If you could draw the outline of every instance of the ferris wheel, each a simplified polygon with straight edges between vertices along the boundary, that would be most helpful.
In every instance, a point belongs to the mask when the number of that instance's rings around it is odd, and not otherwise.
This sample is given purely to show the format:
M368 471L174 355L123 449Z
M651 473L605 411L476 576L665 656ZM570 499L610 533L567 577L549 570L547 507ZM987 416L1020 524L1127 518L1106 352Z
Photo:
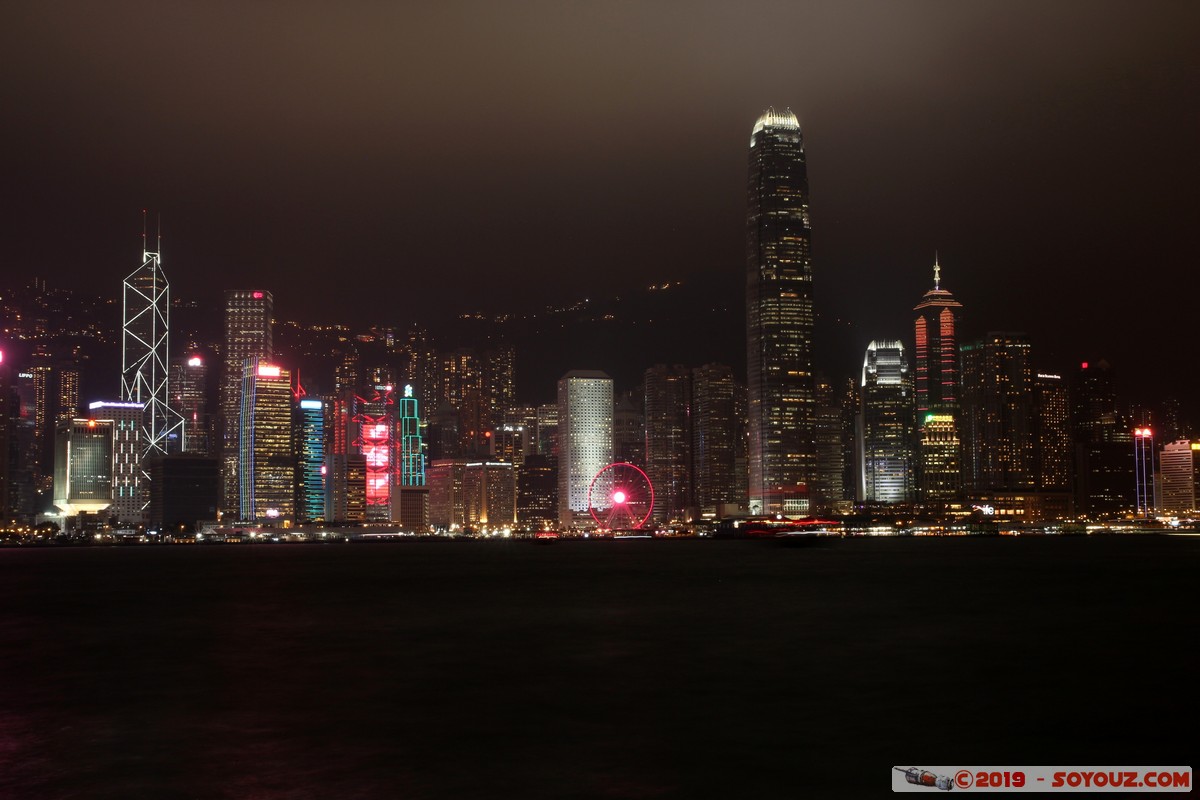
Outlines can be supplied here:
M642 528L650 518L654 505L654 493L652 484L644 471L630 463L612 463L602 468L596 475L589 486L587 499L590 513L600 527L609 530L633 530Z

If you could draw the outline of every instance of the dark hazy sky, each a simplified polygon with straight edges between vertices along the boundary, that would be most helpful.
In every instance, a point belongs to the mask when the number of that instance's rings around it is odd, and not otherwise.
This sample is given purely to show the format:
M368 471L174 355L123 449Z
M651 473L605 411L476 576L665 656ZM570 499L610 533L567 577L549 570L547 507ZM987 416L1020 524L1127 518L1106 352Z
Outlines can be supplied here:
M113 294L140 254L140 211L145 206L164 215L164 262L176 296L203 297L232 286L273 288L281 318L364 318L402 323L413 306L497 307L507 299L550 300L657 280L726 273L740 292L744 259L746 154L751 126L763 108L791 106L801 119L809 159L817 299L821 315L849 322L839 348L858 353L872 337L911 336L911 308L929 284L933 250L940 251L945 285L963 301L969 330L1027 329L1050 366L1106 355L1128 372L1167 369L1194 334L1200 137L1200 4L1193 2L453 2L7 3L0 15L0 94L4 153L1 258L6 282L31 273Z

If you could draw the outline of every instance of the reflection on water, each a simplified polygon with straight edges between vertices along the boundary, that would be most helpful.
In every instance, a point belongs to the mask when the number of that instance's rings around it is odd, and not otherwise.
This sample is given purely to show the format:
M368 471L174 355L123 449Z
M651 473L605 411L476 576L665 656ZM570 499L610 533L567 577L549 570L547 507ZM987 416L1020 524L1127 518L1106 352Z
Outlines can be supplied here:
M1162 537L842 540L827 548L785 548L745 541L564 542L546 549L519 542L418 542L398 544L0 550L0 797L786 797L886 791L892 763L1188 763L1180 741L1159 730L1144 709L1169 709L1184 721L1195 718L1194 692L1184 693L1200 541ZM1122 642L1155 642L1150 652Z

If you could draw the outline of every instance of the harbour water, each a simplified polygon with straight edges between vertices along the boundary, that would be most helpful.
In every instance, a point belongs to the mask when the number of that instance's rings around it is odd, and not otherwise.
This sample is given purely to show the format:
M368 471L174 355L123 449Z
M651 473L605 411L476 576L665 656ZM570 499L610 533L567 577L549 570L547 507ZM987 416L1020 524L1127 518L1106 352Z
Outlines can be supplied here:
M856 796L887 793L893 764L1190 764L1196 711L1194 641L1200 538L1159 536L841 539L822 547L785 548L754 541L664 540L561 542L545 548L522 542L411 542L376 544L27 548L0 549L0 797L227 798L747 797Z

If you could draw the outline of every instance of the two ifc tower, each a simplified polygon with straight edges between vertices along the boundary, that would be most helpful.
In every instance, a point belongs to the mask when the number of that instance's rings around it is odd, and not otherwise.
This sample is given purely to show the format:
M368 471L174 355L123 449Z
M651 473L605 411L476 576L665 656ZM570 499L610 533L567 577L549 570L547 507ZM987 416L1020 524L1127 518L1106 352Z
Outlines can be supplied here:
M147 457L183 451L184 419L170 407L168 385L170 288L161 266L161 221L157 232L155 251L148 248L144 210L143 215L143 263L123 281L122 359L121 402L141 404L143 409L140 436L142 447L141 460L144 466Z
M810 491L818 474L816 432L816 393L813 350L814 316L808 179L799 120L790 109L778 112L771 108L758 118L750 138L747 217L747 342L749 449L749 509L752 514L800 515L810 513ZM919 442L922 492L929 500L953 494L957 472L956 331L960 304L940 286L940 266L935 263L934 287L916 308L916 402L922 416Z

